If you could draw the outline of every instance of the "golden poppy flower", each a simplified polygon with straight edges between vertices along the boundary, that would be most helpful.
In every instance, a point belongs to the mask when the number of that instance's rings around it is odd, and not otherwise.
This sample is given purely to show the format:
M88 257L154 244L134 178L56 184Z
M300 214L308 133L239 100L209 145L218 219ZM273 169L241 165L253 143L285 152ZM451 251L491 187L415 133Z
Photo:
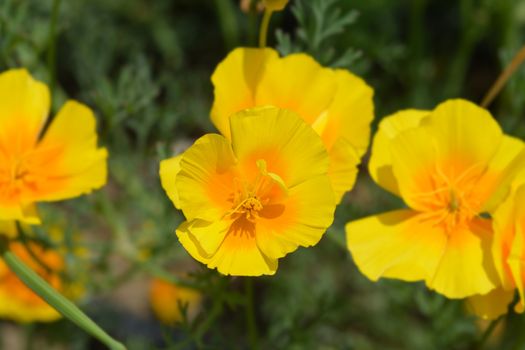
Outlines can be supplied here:
M278 259L302 246L311 246L316 244L332 221L335 208L334 196L327 173L329 159L321 139L302 119L293 112L272 107L249 110L234 114L230 119L231 140L216 134L205 135L180 156L162 162L160 172L163 186L177 208L181 209L187 220L176 231L181 243L194 258L224 274L253 276L276 273Z
M523 142L503 134L498 124L487 111L465 100L451 100L441 104L433 111L407 110L386 118L381 122L374 140L369 168L372 177L379 185L402 198L409 208L385 213L348 223L346 227L348 248L361 272L374 281L381 277L395 278L410 281L424 280L428 287L450 298L461 298L478 294L486 294L499 285L491 254L492 220L483 214L491 213L507 193L510 182L519 170L524 161Z
M151 281L150 292L150 303L155 316L163 323L169 325L173 325L183 320L182 307L187 307L187 315L190 319L196 316L200 308L202 300L202 296L200 292L194 289L185 287L156 278Z
M0 262L0 318L9 319L20 323L39 322L52 322L62 317L58 312L38 296L17 277L1 259ZM30 242L29 247L39 260L53 271L48 271L27 251L25 246L20 243L15 243L10 244L10 249L29 267L43 278L54 288L60 291L64 288L58 273L63 269L64 263L62 257L54 251L44 249L40 246Z
M13 69L0 74L0 221L8 221L17 220L35 224L40 222L33 204L40 201L55 201L75 197L89 192L104 185L106 181L106 163L107 153L105 149L97 148L97 137L95 127L95 119L90 109L78 102L68 101L58 113L47 129L44 131L50 107L50 98L48 88L43 84L34 80L24 69Z
M370 124L373 118L373 91L363 80L346 70L324 68L307 54L294 54L281 58L276 51L271 49L237 48L230 53L217 67L212 76L215 97L211 113L211 120L223 135L230 139L229 115L247 108L270 105L296 112L321 136L330 157L329 175L336 195L337 203L341 200L344 193L352 189L357 175L357 166L368 147L370 135Z

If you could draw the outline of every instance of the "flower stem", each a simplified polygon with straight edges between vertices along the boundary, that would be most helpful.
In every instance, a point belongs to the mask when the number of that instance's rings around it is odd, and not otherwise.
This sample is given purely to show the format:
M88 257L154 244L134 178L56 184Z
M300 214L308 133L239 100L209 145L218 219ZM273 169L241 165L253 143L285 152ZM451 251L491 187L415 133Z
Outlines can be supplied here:
M75 305L55 290L45 281L32 270L25 265L9 248L9 241L5 238L0 236L0 255L10 270L18 276L22 282L30 288L51 306L59 312L65 317L77 325L85 331L99 340L112 350L126 350L125 346L112 338L87 316Z
M510 78L525 60L525 46L523 46L518 52L500 75L496 81L492 86L483 99L481 105L483 107L488 107L494 99L499 93L505 85Z
M246 319L248 327L248 331L250 343L250 349L254 350L258 349L258 339L254 308L254 301L253 282L253 278L245 277L245 289L246 303L245 307L246 311Z
M476 349L482 349L485 347L488 340L492 334L494 330L501 320L503 320L503 317L499 317L499 318L492 320L488 327L487 328L482 335L478 343L477 344Z
M51 267L50 267L36 254L35 253L30 245L29 240L24 229L20 226L22 225L17 220L16 225L18 237L21 243L22 244L29 255L33 260L35 262L41 267L49 274L53 273L53 271Z
M259 38L259 47L261 48L265 48L267 43L267 35L270 21L273 11L269 9L266 9L264 13L260 29Z

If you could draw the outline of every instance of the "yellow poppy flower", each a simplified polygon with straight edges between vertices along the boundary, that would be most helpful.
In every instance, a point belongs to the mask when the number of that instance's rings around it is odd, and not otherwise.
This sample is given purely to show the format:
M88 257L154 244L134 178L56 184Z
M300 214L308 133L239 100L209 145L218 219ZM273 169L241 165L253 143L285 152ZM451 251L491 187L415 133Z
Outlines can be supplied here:
M321 136L330 157L329 175L336 195L337 203L341 200L344 193L352 189L357 175L357 166L368 147L370 135L370 124L373 118L373 90L360 78L345 70L324 68L307 54L293 54L281 59L274 49L239 48L232 51L218 66L212 76L215 97L211 113L212 122L224 136L230 139L229 116L246 108L269 105L291 110L300 115Z
M150 303L155 316L163 323L169 325L173 325L183 320L183 316L181 308L185 306L187 307L187 316L191 319L195 317L199 310L201 305L202 299L201 293L194 289L180 286L157 278L151 281L150 292Z
M38 296L17 277L1 259L0 261L0 318L9 319L20 323L39 322L51 322L60 319L62 316L54 309ZM10 247L13 252L29 267L43 278L55 289L62 291L63 287L59 274L64 265L62 257L55 252L50 250L44 250L41 246L31 243L29 247L39 260L53 271L48 271L37 261L33 258L23 245L19 243L12 243Z
M231 141L221 135L209 134L201 138L182 155L162 162L160 171L163 186L177 208L181 209L187 220L176 231L181 243L194 258L224 274L254 276L276 273L278 259L302 246L311 246L316 244L332 221L335 208L334 196L327 173L329 160L321 138L293 112L270 107L241 111L230 118Z
M24 69L14 69L0 74L0 221L8 221L17 220L35 224L40 221L33 204L40 201L55 201L75 197L105 185L106 179L106 163L107 153L105 149L97 148L97 137L95 127L95 119L90 109L78 102L68 101L58 113L47 129L44 131L50 107L50 98L48 88L43 84L34 80Z
M390 212L348 223L346 227L348 247L359 269L372 280L384 277L413 281L424 280L428 287L450 298L461 298L478 294L486 294L499 285L495 268L492 263L490 247L493 234L492 221L483 214L492 212L506 194L510 182L519 170L524 161L524 143L503 134L498 124L486 110L464 100L451 100L439 105L434 111L407 110L383 119L374 140L369 168L372 178L382 187L403 199L409 208Z

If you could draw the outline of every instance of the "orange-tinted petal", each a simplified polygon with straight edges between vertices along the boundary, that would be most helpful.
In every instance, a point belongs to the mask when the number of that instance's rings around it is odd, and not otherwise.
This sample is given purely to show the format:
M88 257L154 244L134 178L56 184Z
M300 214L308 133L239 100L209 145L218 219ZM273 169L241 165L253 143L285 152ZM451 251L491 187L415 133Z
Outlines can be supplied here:
M458 100L449 100L437 106L422 123L422 124L432 136L438 159L448 159L452 156L466 160L470 164L474 164L487 165L498 150L503 136L501 129L498 124L493 118L488 111L466 100L456 99Z
M216 268L221 273L227 275L257 276L274 274L277 269L277 260L266 257L257 246L255 235L255 228L253 223L242 219L233 223L228 227L228 231L225 235L223 240L217 249L213 254L208 254L202 247L196 238L188 228L191 224L186 222L181 225L176 231L180 241L192 257L205 264L210 268Z
M288 196L280 203L273 205L269 205L259 213L260 217L257 223L255 236L258 246L265 256L275 259L280 258L293 251L299 246L307 247L317 244L326 230L332 224L335 207L335 203L328 176L318 176L289 189Z
M260 171L257 167L257 160L264 160L268 167L267 171L279 175L287 186L292 187L306 180L316 176L326 174L329 161L326 150L319 136L296 114L288 110L269 107L263 107L241 112L231 117L232 143L234 152L249 179L258 175Z
M499 284L491 253L492 234L491 221L486 219L474 219L468 227L464 227L458 226L456 230L450 233L447 241L446 248L440 261L435 274L432 279L427 282L428 287L449 298L463 298L478 294L485 294L496 288Z
M222 136L215 134L209 134L200 138L188 149L183 154L180 163L180 171L176 177L176 185L180 206L187 220L200 219L211 222L221 220L227 212L232 207L231 196L235 188L236 170L236 159L232 151L230 142Z
M423 128L412 128L399 133L390 143L390 148L393 173L397 181L397 185L403 199L408 206L416 210L423 211L432 210L427 202L428 193L435 190L435 174L438 173L437 168L437 153L435 145L429 133Z
M74 101L68 101L60 110L34 152L28 160L28 165L34 175L41 184L31 195L35 201L53 201L71 198L88 193L105 185L107 178L107 149L97 147L96 120L91 110L84 105Z
M3 261L0 261L0 318L4 318L16 321L21 323L38 322L54 322L62 317L59 313L38 296L28 287L12 272L9 269ZM37 257L53 270L52 274L45 271L39 263L30 255L25 246L20 243L12 243L10 249L30 268L37 273L43 278L54 288L60 291L63 286L59 276L59 272L63 267L63 258L53 251L46 250L35 244L29 244L30 248Z

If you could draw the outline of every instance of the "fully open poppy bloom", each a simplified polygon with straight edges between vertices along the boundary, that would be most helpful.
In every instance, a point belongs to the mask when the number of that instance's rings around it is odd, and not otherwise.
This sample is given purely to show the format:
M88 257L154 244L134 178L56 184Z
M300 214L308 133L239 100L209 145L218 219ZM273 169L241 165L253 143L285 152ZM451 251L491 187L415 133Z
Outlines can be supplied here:
M14 321L23 323L34 322L51 322L61 318L61 315L38 296L17 277L1 259L0 261L0 318L9 319ZM24 263L43 278L54 288L60 291L64 288L59 275L64 265L62 257L55 252L50 250L44 250L40 245L29 243L29 247L35 255L41 261L37 262L26 249L25 246L19 243L11 243L11 251L18 256ZM40 263L43 262L51 271L45 269Z
M302 246L310 246L316 244L332 221L335 208L335 200L327 173L329 159L321 139L301 118L291 111L268 107L249 110L235 114L230 119L231 140L216 134L205 135L180 156L162 162L160 174L163 186L177 208L181 209L187 220L177 230L178 238L187 251L196 259L224 274L253 276L276 273L278 259Z
M373 118L373 90L361 79L345 70L324 68L307 54L293 54L283 58L279 57L277 52L271 49L239 48L232 51L217 67L212 77L212 81L215 89L215 98L211 113L211 119L220 132L230 139L229 116L238 111L256 106L272 105L281 108L289 109L300 115L321 137L328 151L330 162L329 173L338 203L346 191L350 190L354 185L357 173L357 166L368 147L370 135L370 123Z
M428 287L450 298L461 298L477 294L486 294L500 284L491 256L492 220L483 214L491 213L507 193L510 182L524 162L523 143L503 134L499 126L487 111L469 102L462 100L452 100L441 104L433 111L405 110L384 119L374 140L369 169L372 177L380 186L402 198L409 208L390 212L348 223L346 227L348 248L361 272L374 281L381 277L395 278L410 281L424 280Z
M202 298L202 294L197 290L185 287L156 278L152 280L150 288L150 303L156 317L163 323L169 325L173 325L182 321L184 316L182 312L184 306L188 307L186 316L190 318L190 319L195 317L201 306Z
M107 153L105 149L97 148L97 136L95 128L95 119L90 109L79 103L68 100L45 131L45 127L50 107L50 98L48 88L43 84L34 80L24 69L14 69L0 74L0 221L8 221L17 220L29 223L40 223L33 204L40 201L55 201L75 197L105 185L106 179L106 163Z

